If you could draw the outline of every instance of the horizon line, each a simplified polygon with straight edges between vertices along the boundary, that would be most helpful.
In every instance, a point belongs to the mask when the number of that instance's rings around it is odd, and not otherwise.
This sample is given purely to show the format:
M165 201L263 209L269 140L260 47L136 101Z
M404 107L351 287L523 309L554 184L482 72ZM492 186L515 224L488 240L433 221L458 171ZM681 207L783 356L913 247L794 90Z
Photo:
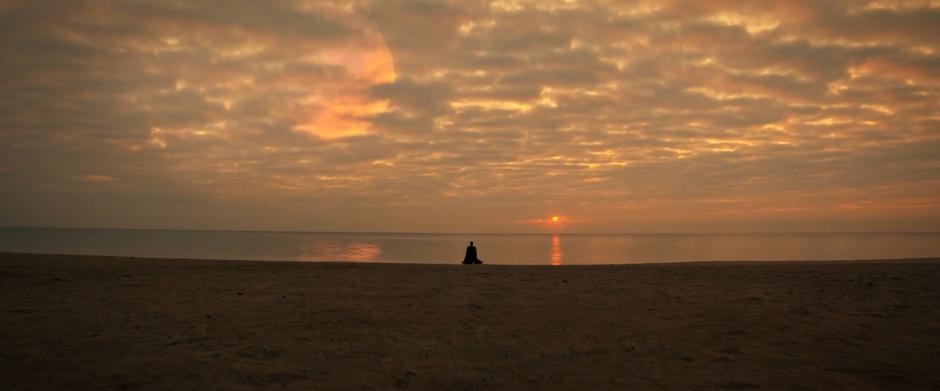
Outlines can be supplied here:
M233 229L185 228L165 228L91 227L59 226L12 226L0 225L0 229L48 229L71 230L113 230L136 231L168 231L191 232L220 232L243 233L277 233L300 234L367 234L416 235L746 235L750 234L759 235L815 234L940 234L940 231L777 231L759 231L751 232L731 231L709 232L692 232L688 231L680 232L431 232L409 231L348 231L308 230Z

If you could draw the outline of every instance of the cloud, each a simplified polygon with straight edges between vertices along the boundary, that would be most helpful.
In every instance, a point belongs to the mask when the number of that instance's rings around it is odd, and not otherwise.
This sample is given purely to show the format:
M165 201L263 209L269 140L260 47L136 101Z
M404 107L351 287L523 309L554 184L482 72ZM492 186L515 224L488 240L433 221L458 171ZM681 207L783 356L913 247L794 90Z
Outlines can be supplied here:
M64 3L9 1L0 3L0 199L24 207L0 216L0 223L27 225L94 225L274 229L446 231L509 231L534 229L526 223L554 214L576 217L565 228L583 231L706 230L871 229L940 229L940 61L936 39L940 5L929 1L676 1L672 2L542 1L241 1L185 3L87 0ZM99 220L74 211L82 208L98 211ZM140 213L143 203L166 213Z

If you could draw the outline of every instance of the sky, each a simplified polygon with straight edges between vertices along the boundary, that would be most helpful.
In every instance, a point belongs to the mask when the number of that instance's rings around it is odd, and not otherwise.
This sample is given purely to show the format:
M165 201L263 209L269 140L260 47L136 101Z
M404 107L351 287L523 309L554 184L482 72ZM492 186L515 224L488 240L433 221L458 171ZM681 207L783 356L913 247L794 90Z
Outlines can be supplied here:
M439 0L283 1L223 0L189 1L0 1L0 226L26 226L400 232L669 232L939 231L940 223L940 1L718 1Z

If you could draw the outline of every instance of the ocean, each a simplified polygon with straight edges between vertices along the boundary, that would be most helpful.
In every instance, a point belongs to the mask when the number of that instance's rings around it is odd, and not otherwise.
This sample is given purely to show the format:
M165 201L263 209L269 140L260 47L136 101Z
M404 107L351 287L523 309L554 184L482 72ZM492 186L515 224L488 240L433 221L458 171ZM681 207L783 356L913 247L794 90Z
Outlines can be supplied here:
M106 229L30 228L0 228L0 252L17 252L147 257L255 260L423 263L460 263L469 240L474 241L482 261L493 264L555 265L652 263L693 261L778 260L844 260L940 257L940 233L825 233L745 234L468 234L279 232Z

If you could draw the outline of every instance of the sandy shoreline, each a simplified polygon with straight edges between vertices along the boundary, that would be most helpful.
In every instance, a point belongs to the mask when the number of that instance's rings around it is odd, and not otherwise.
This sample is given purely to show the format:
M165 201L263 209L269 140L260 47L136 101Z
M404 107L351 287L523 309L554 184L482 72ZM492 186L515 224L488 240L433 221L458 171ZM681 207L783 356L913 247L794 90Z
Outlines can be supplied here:
M0 254L0 314L0 389L94 388L349 389L413 388L418 389L601 389L898 388L935 389L940 382L940 259L842 262L701 263L543 267L162 260L83 256Z

